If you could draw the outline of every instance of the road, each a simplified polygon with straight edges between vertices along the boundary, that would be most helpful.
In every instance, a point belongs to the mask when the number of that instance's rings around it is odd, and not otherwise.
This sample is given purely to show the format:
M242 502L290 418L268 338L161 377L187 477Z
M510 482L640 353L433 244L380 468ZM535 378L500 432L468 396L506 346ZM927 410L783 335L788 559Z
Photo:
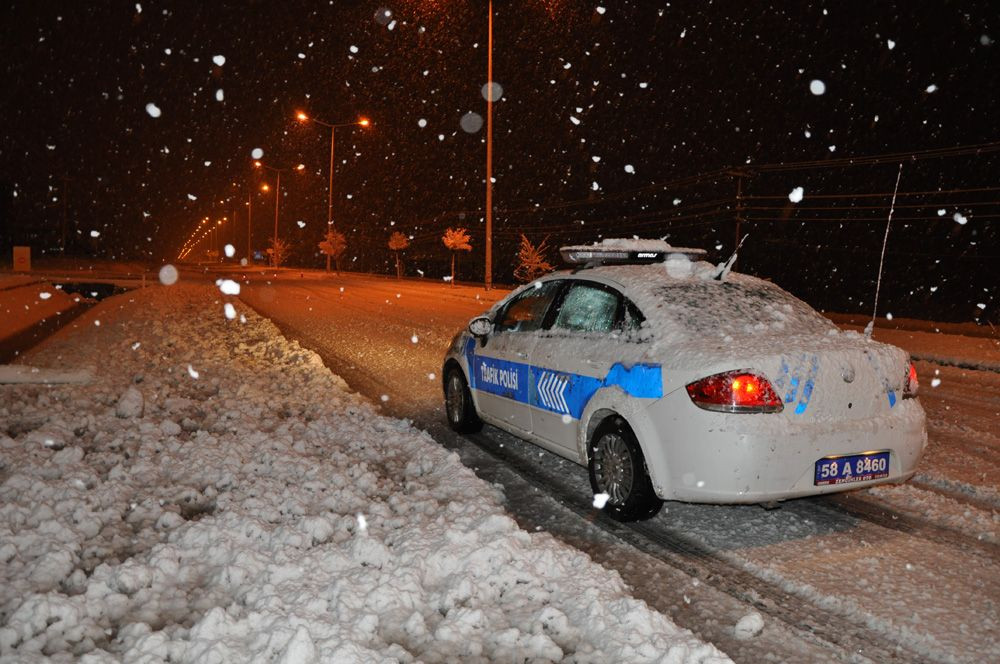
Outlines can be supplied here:
M455 452L484 479L502 485L510 512L526 530L548 533L582 550L621 574L636 595L739 661L1000 661L1000 545L1000 453L1000 374L920 361L917 367L924 378L922 400L929 417L930 446L917 478L907 485L783 503L781 509L668 503L657 518L627 527L610 521L590 506L586 470L490 427L475 436L456 436L445 425L441 402L440 361L453 333L505 293L447 284L308 272L228 274L242 283L242 301L275 322L285 335L319 354L329 368L392 415L409 419ZM758 637L737 639L733 625L753 610L763 614L766 628Z

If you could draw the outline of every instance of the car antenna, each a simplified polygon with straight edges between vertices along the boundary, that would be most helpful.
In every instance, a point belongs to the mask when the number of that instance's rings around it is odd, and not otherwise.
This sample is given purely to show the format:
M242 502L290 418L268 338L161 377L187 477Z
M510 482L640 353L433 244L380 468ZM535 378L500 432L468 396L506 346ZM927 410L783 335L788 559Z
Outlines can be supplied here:
M869 339L872 337L877 313L878 300L883 269L884 261L891 221L893 214L900 181L903 163L900 163L896 182L886 226L881 255L874 299L873 312L872 319L866 326L864 330L864 336Z
M749 235L750 234L745 234L738 244L733 253L727 261L712 278L715 280L724 281L726 276L730 273L731 269L737 258L738 252Z

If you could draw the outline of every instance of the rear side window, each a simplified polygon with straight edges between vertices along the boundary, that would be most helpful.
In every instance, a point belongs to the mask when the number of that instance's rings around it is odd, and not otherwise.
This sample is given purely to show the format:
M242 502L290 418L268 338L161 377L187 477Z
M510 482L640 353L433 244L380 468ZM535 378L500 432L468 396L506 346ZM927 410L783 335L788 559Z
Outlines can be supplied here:
M570 331L608 333L616 328L621 297L613 291L596 285L581 283L575 283L570 287L562 301L553 327Z
M521 292L506 305L496 325L497 332L511 331L528 332L540 329L543 325L546 313L561 283L560 281L550 281L546 282L538 282L533 286Z

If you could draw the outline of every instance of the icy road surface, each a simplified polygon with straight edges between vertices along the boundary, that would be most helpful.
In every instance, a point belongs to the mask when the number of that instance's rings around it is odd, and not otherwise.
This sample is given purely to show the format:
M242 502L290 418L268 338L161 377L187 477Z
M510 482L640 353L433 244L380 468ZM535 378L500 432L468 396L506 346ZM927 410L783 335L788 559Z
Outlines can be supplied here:
M440 360L453 333L505 293L444 284L288 271L279 276L255 274L244 279L243 299L304 345L317 351L332 369L390 413L406 417L461 450L466 464L505 486L508 508L524 527L543 528L620 572L638 596L740 661L784 660L881 661L890 656L905 661L1000 662L1000 551L997 541L1000 530L1000 376L987 361L981 371L920 361L921 399L928 413L930 442L921 470L912 483L826 498L792 501L771 512L758 507L705 506L669 503L655 520L629 528L607 523L588 507L585 470L490 428L464 442L448 436L441 407ZM976 347L984 341L944 335L920 339L921 353L956 366L977 366ZM754 609L764 615L764 632L748 640L733 632L733 622Z

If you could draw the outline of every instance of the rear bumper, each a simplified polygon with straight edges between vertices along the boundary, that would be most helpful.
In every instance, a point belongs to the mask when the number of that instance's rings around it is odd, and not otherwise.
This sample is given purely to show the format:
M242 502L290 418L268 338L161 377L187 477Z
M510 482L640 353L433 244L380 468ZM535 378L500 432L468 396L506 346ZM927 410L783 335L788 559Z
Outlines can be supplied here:
M660 498L705 503L754 503L778 501L799 497L824 494L907 480L914 474L927 442L924 411L917 400L906 399L900 402L883 415L862 420L797 422L779 414L730 415L704 411L690 404L657 404L648 411L653 439L644 442L660 447L646 456ZM815 463L823 457L885 450L890 453L888 478L834 485L815 485Z

